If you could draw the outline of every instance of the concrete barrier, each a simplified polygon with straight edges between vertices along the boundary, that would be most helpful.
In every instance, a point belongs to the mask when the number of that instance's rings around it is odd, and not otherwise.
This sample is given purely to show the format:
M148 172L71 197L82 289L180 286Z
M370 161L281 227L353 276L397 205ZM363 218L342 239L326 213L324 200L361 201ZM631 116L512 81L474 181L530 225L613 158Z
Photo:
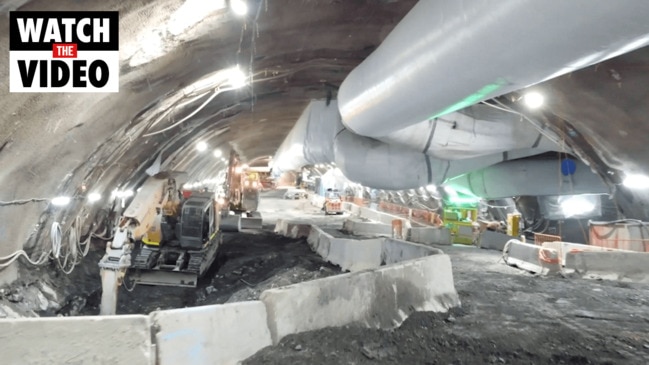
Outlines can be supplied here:
M568 252L578 251L601 252L607 251L612 252L635 252L633 251L628 251L589 245L573 243L569 242L558 241L554 242L546 242L542 243L543 248L544 247L552 248L558 251L560 259L562 265L566 265L565 264Z
M311 225L306 223L294 222L282 219L277 220L274 232L281 235L292 238L305 238L309 236L311 231Z
M600 278L610 280L629 281L645 283L649 283L649 253L622 251L574 251L566 253L565 268L569 271L574 270L574 272L587 278Z
M451 234L449 229L445 227L412 227L409 229L408 240L416 243L427 244L448 245L452 244L451 238Z
M404 221L403 229L410 229L412 226L411 222L407 219L402 217L386 213L377 211L366 207L359 207L359 217L367 219L377 222L390 225L391 226L393 220L399 219Z
M427 246L390 238L383 238L381 248L381 259L382 263L387 265L404 261L416 259L430 255L443 254L441 250Z
M307 240L312 250L322 257L325 260L341 267L342 271L349 271L353 272L358 271L376 268L381 265L381 253L382 241L378 239L356 240L352 239L336 238L325 232L317 226L312 226Z
M347 232L354 235L363 236L392 236L392 226L387 224L380 223L374 222L369 222L358 220L359 219L347 218L343 223L343 231Z
M360 206L350 202L343 202L343 209L348 212L352 214L357 216L360 215Z
M336 238L325 232L317 226L312 226L309 236L307 240L312 250L329 262L339 266L345 271L353 272L377 268L383 265L419 258L434 254L442 254L440 250L427 246L385 237L370 239L356 239Z
M479 242L478 246L483 249L489 249L501 251L503 250L507 242L513 239L518 239L518 237L511 236L498 232L486 230L480 234Z
M269 330L275 345L286 335L336 326L340 326L357 323L374 328L392 328L401 324L410 313L416 311L428 311L443 312L460 304L453 280L450 258L446 255L434 255L381 268L376 270L340 275L265 291L261 295L261 300L267 305Z
M152 312L151 316L152 322L156 329L155 337L157 346L158 361L156 365L189 364L196 365L205 364L234 365L251 356L262 348L271 345L271 338L267 323L268 319L265 305L259 301L237 303Z
M543 248L542 246L521 242L517 240L508 241L503 250L503 256L507 265L514 266L532 272L540 274L547 274L557 272L561 270L559 255L557 251L551 248Z
M308 238L307 236L307 241L312 250L322 257L326 259L328 257L331 243L332 236L328 234L318 227L316 226L312 226Z
M141 315L122 316L73 317L14 319L0 320L0 351L2 358L1 363L6 365L75 364L111 364L154 365L156 358L151 346L151 334L149 317Z
M364 270L373 269L380 267L382 263L382 253L383 239L378 238L361 240L347 239L330 238L328 255L324 259L336 265L340 266L343 271L355 272Z
M376 328L390 328L400 325L412 311L445 311L460 304L454 285L450 259L438 249L389 238L362 240L335 238L313 225L308 236L309 244L326 259L350 271L360 271L297 284L263 292L260 301L256 301L159 311L143 316L82 317L0 320L0 352L4 354L2 364L41 364L60 363L83 364L87 363L151 365L180 364L236 364L265 347L277 342L286 335L311 330L357 323ZM276 229L282 232L290 231L305 224L278 222Z

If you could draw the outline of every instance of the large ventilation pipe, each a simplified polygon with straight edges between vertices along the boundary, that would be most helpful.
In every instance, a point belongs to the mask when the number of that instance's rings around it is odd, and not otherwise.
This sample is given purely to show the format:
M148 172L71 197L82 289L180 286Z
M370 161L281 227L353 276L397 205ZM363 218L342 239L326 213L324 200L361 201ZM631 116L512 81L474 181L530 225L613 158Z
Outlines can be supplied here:
M633 0L550 0L546 1L530 0L506 1L476 0L458 1L420 1L393 30L379 47L345 79L338 93L339 105L343 121L347 128L360 135L378 138L408 126L446 114L494 97L591 65L649 44L649 2Z
M337 101L327 102L323 100L312 100L307 106L294 126L278 149L272 161L273 175L278 176L283 172L298 170L305 165L323 163L329 163L334 161L333 141L337 132L343 128L340 119Z
M393 144L354 134L343 127L334 101L330 105L320 100L314 100L306 108L278 150L273 160L273 174L278 177L282 172L298 170L305 165L334 162L349 179L369 187L393 190L415 188L432 184L440 184L449 178L505 161L531 156L557 148L546 144L540 149L542 139L536 131L525 122L509 120L509 113L497 111L481 114L494 118L493 123L455 112L461 127L451 128L439 134L430 130L427 123L417 124L421 129L417 132L412 130L418 126L410 126L408 133L391 135ZM447 158L435 157L435 152L443 156L443 147L423 148L422 144L434 145L428 142L432 135L436 145L448 145L449 141L457 141L455 151L463 151L457 154L449 153ZM473 141L466 134L484 135L487 142ZM477 152L472 151L470 144L474 142ZM482 126L478 128L477 124L488 124L491 129ZM528 131L529 135L521 134L520 130ZM411 142L403 138L411 136ZM531 148L516 148L527 145Z
M389 144L395 144L405 146L431 156L444 159L460 159L477 157L488 154L501 153L512 150L525 149L536 149L538 154L549 151L560 151L559 145L542 134L530 123L522 119L519 115L495 109L486 105L479 104L464 109L460 112L453 112L441 117L418 123L400 130L391 133L378 139ZM554 140L559 140L559 137L552 135ZM544 132L550 135L550 130Z
M444 184L445 186L471 193L479 197L487 199L493 199L525 195L537 196L552 195L592 194L610 193L610 190L599 176L591 172L585 164L577 162L574 174L563 176L560 165L556 160L521 160L501 163L454 178Z
M335 163L350 180L372 188L391 190L396 190L416 188L432 184L439 185L449 178L505 161L536 155L540 151L533 149L523 149L456 160L452 160L436 158L406 147L390 144L367 137L357 135L347 130L343 130L337 134L334 144Z

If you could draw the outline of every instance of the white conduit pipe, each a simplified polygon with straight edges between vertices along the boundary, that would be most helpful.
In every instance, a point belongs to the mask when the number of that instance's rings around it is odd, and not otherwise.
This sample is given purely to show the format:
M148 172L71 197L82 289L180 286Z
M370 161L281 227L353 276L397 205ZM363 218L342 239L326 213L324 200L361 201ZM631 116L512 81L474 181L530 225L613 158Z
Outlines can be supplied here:
M373 53L346 77L338 92L339 106L343 121L347 128L358 134L376 138L385 136L402 128L452 112L491 98L524 88L548 79L580 69L649 44L649 2L633 0L545 0L494 1L490 0L464 0L460 1L419 1Z

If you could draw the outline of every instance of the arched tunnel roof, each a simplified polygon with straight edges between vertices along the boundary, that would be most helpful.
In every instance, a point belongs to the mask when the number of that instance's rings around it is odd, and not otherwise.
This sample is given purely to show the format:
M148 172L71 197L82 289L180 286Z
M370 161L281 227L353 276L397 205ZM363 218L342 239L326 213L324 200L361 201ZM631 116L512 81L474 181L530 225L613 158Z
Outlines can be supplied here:
M71 93L61 94L9 93L8 59L3 59L0 71L0 167L0 201L80 195L84 189L108 196L113 189L139 183L145 176L145 171L162 151L162 160L175 156L166 169L185 171L196 179L207 178L225 166L210 153L198 153L194 147L197 141L207 142L210 148L220 148L225 157L232 147L247 161L273 154L291 128L310 99L332 97L345 76L371 52L412 7L416 1L302 1L280 0L251 2L249 14L242 18L231 13L225 1L210 2L173 0L141 1L18 1L5 2L0 8L2 29L8 29L8 11L61 10L69 11L118 10L120 14L120 91L114 94ZM47 209L47 202L0 207L0 256L21 247L26 237L32 235L31 244L36 243L46 222L75 216L83 204L72 205L63 210ZM160 133L197 109L210 95L207 89L191 96L185 95L187 87L220 70L228 69L238 64L243 71L253 74L253 82L244 88L219 94L191 119ZM0 52L8 54L9 34L4 30L0 35Z
M146 177L146 169L160 157L165 170L184 171L197 180L213 176L225 166L222 160L194 148L197 142L206 142L210 149L218 148L225 154L232 148L249 161L274 154L310 100L334 98L344 78L375 49L414 5L416 0L343 1L327 0L251 0L251 9L244 18L233 15L225 0L172 0L123 0L87 1L9 0L0 5L2 29L8 29L8 11L57 10L75 11L112 10L120 11L120 93L79 93L61 94L9 93L8 57L2 58L0 72L0 202L17 202L0 208L0 257L23 247L39 246L52 220L69 224L78 214L92 216L99 207L89 207L79 200L65 208L49 207L46 200L58 195L79 196L96 191L107 197L113 189L134 187ZM617 171L649 171L649 125L646 81L649 50L645 48L535 86L547 96L549 112L539 117L549 126L563 132L566 143L580 150L599 174L614 176ZM253 81L241 89L225 91L217 95L191 118L183 120L202 106L214 91L210 76L238 65ZM0 33L0 53L8 55L8 32ZM627 200L639 202L631 195ZM638 210L646 214L643 204Z

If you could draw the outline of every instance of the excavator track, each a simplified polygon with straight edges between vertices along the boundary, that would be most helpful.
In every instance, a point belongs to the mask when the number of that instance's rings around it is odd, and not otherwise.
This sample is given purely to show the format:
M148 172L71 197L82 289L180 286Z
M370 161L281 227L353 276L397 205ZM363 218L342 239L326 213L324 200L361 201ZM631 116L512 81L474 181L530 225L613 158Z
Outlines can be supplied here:
M176 247L161 247L163 248L152 247L142 244L136 252L136 256L132 259L131 270L131 276L137 284L150 285L185 286L196 287L198 279L205 274L216 258L216 253L222 241L222 234L219 232L206 244L202 250L187 250ZM164 259L168 254L178 258L175 265L166 264Z

